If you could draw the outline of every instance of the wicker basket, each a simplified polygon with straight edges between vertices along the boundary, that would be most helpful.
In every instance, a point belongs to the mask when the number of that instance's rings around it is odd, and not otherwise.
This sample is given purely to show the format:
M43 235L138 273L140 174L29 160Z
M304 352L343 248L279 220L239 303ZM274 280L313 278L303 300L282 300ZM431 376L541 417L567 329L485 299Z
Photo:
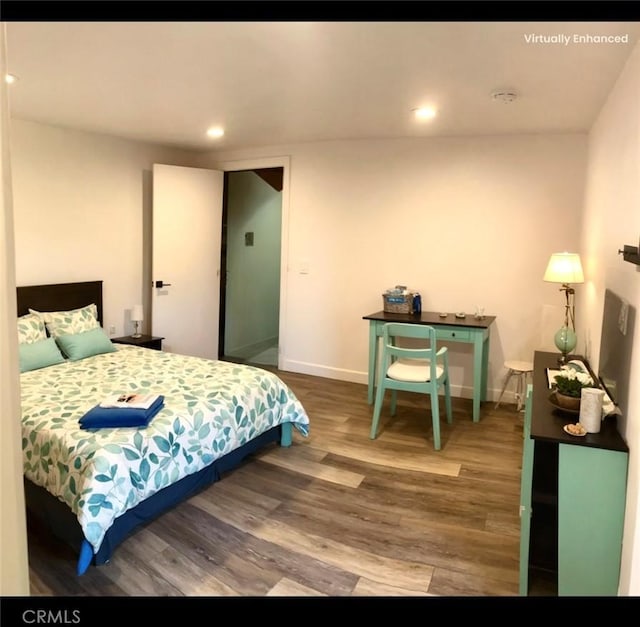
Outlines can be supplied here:
M399 294L389 294L383 293L383 308L384 312L393 313L401 313L405 314L409 313L413 313L413 293L409 293L405 295Z

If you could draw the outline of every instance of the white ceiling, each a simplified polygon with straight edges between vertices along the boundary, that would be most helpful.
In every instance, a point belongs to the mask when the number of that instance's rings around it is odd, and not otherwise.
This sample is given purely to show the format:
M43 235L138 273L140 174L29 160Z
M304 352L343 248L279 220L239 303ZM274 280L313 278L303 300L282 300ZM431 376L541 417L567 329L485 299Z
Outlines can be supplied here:
M317 140L518 133L583 132L590 128L640 35L640 22L280 22L7 22L8 67L20 79L10 87L10 108L13 117L191 149L231 149ZM578 43L573 35L628 35L628 43ZM417 124L410 110L424 104L434 104L440 112L432 122ZM511 105L494 101L490 93L502 89L514 90L520 95ZM527 43L527 35L569 36L569 43ZM227 133L216 141L204 135L211 125L222 125Z

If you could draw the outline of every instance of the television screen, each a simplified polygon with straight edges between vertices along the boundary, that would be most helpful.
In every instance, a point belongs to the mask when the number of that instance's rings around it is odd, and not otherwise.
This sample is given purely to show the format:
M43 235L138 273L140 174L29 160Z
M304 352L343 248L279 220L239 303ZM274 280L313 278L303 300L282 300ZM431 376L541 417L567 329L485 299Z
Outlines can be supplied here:
M623 415L626 415L629 385L629 375L633 345L633 339L635 319L635 308L608 288L605 292L598 370L598 377L601 385L612 400L619 408Z

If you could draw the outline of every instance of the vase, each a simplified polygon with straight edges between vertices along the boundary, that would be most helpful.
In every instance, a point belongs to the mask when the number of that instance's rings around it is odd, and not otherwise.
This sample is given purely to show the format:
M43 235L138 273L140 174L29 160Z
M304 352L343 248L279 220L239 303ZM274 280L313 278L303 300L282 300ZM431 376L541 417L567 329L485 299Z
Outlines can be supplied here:
M567 326L562 326L556 333L554 337L555 345L562 354L562 363L566 362L567 355L574 349L577 343L577 338L575 332Z
M575 397L562 394L556 391L555 395L555 399L558 406L570 410L575 411L579 411L581 402L581 397Z

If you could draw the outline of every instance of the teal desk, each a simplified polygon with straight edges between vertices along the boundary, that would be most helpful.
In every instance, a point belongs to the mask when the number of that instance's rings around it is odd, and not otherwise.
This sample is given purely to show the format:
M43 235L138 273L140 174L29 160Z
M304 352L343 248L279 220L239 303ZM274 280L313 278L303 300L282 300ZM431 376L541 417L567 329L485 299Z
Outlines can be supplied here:
M382 335L383 325L388 322L400 322L433 326L436 330L437 341L458 342L473 344L473 421L478 423L480 416L480 407L481 401L486 401L490 327L496 316L486 316L482 319L477 319L470 313L463 319L456 318L453 313L449 313L446 318L441 318L437 312L423 312L419 314L401 314L381 311L362 317L369 321L369 353L368 376L368 403L373 404L378 356L379 339Z

